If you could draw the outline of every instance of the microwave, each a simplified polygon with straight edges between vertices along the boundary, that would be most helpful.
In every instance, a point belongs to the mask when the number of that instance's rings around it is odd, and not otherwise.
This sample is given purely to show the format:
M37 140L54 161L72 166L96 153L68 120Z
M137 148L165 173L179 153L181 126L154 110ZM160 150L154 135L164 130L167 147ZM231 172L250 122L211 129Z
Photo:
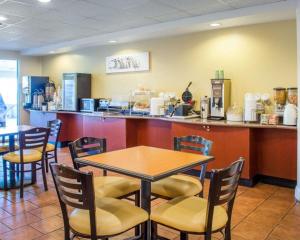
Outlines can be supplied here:
M85 98L81 98L79 101L79 108L81 112L94 112L98 110L99 100L100 99Z

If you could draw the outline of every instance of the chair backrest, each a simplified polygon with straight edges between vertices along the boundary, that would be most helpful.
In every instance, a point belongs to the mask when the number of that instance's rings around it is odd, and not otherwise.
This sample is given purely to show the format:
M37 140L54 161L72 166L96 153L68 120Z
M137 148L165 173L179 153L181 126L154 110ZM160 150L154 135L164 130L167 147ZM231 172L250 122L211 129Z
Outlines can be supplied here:
M78 169L83 166L81 166L75 162L75 159L78 158L91 155L94 155L106 152L106 139L102 138L84 137L83 137L69 144L69 148L74 167L76 169Z
M213 218L214 208L216 206L223 205L227 205L228 221L231 221L232 210L238 186L239 181L242 171L244 163L244 159L240 158L239 160L234 162L228 167L224 169L216 170L215 169L211 171L210 186L208 200L208 204L206 224L207 224L206 229L207 232L211 232Z
M32 149L41 148L43 153L44 152L45 152L46 145L48 141L50 130L51 129L45 128L35 128L25 131L19 133L19 138L21 157L23 154L23 150L28 149Z
M60 134L62 123L62 121L58 119L50 121L47 122L48 129L49 127L50 129L50 131L49 140L54 142L55 147L57 147L58 139Z
M91 230L92 236L96 237L96 229L95 206L95 198L93 180L93 172L80 172L80 171L64 165L55 163L51 163L50 167L56 190L59 200L62 212L65 225L69 226L68 214L67 207L70 207L79 209L88 210L90 215Z
M200 136L197 136L193 135L191 136L175 137L174 140L174 149L178 151L182 151L186 150L190 151L197 152L204 155L210 155L213 142L204 138ZM202 164L201 167L200 176L200 180L203 186L204 181L207 167L207 164Z

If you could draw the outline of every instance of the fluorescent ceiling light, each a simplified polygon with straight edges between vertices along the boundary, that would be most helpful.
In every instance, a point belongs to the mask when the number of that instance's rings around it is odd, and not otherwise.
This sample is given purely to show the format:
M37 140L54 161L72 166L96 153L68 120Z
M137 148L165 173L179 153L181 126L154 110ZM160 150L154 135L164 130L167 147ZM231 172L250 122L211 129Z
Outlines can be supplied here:
M219 23L211 23L210 26L213 27L218 27L222 25Z
M42 3L46 3L51 2L51 0L37 0Z
M55 53L55 51L51 51L48 53L53 54Z
M117 41L115 40L110 40L109 43L117 43Z
M0 15L0 21L6 21L7 19L7 17L3 16Z

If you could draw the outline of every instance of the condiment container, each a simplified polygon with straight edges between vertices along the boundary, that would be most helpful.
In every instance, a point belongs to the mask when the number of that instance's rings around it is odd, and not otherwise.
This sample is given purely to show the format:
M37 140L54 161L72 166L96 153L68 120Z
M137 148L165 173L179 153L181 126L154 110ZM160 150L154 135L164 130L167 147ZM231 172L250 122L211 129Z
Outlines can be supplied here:
M261 114L260 123L264 125L268 125L269 123L270 114Z
M269 118L269 124L272 125L277 125L279 122L279 118L278 114L271 114Z
M274 99L276 103L277 104L281 105L285 105L286 103L286 88L284 88L278 87L280 88L276 88L272 89L274 90Z
M297 100L298 102L297 95L297 90L298 92L297 88L287 88L287 95L288 103L292 104L297 105Z

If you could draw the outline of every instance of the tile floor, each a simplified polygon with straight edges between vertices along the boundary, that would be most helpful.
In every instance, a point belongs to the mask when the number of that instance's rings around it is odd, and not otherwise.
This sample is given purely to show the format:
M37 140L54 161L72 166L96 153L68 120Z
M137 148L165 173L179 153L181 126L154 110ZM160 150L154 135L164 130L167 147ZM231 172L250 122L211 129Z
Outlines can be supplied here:
M234 209L232 223L232 240L296 240L300 239L300 204L295 203L293 189L284 188L263 184L258 184L253 188L239 187ZM44 192L41 178L39 174L37 185L26 187L25 191L24 200L19 199L19 190L14 190L6 192L0 190L0 240L63 240L63 223L51 175L49 172L48 176L49 192ZM159 230L160 234L170 239L179 239L177 232L161 227ZM67 149L63 149L59 151L59 161L70 165L71 161ZM124 239L134 232L131 231L113 239ZM222 239L222 234L215 234L213 239ZM190 236L190 239L203 239L203 237L195 236ZM153 207L163 201L157 200L152 203ZM206 196L209 182L207 180L206 185ZM100 174L97 169L95 174Z

